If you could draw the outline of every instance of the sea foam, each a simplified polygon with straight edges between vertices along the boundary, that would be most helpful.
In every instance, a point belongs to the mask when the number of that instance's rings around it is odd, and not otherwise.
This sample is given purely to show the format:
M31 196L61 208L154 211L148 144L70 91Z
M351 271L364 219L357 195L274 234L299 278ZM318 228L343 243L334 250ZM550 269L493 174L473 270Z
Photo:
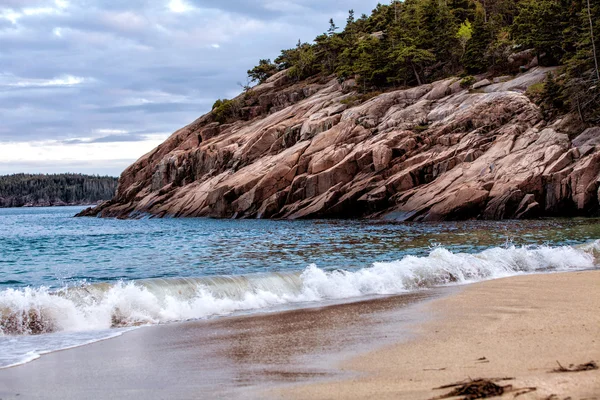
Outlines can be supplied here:
M399 261L374 263L371 267L350 271L343 270L325 271L312 264L298 273L275 273L238 276L218 276L198 278L156 279L124 282L92 284L52 291L47 288L6 289L0 292L0 335L29 335L56 332L83 332L212 317L250 310L263 311L277 306L296 305L332 300L343 301L376 295L393 295L446 285L462 284L529 273L570 271L595 268L595 256L600 248L600 240L580 247L512 246L492 248L477 254L453 253L442 247L433 248L426 257L407 256Z

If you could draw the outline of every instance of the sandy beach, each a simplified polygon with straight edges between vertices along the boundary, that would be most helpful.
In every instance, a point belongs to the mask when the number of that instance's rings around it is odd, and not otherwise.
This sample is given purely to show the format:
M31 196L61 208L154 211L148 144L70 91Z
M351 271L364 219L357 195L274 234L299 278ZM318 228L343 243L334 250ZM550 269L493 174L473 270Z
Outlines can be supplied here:
M429 399L449 392L433 388L470 378L515 377L497 384L517 388L535 387L536 391L521 395L518 399L600 399L600 371L569 373L549 373L559 362L566 366L600 360L600 271L524 276L485 282L467 286L436 289L409 295L374 299L362 302L258 315L250 315L147 327L128 332L120 337L73 349L48 354L28 364L0 370L0 399L122 399L265 399ZM504 398L514 398L514 391Z
M431 389L467 379L511 377L516 379L497 383L502 386L511 384L514 388L537 388L517 397L522 400L529 399L600 399L600 370L566 373L551 373L557 366L557 361L566 366L600 360L600 271L574 273L524 276L486 282L468 286L461 293L426 304L422 311L430 313L435 319L417 327L415 339L361 356L343 364L343 370L361 373L356 378L326 383L300 386L270 393L274 398L318 399L430 399L452 391ZM513 398L521 391L511 391L502 398Z
M265 389L302 382L312 382L343 377L345 373L336 368L343 360L386 344L390 344L407 339L410 334L410 327L427 317L418 312L418 305L437 297L456 292L456 287L400 296L380 298L361 302L301 309L265 314L258 314L146 327L134 330L116 338L72 349L47 354L28 364L0 370L0 399L139 399L263 399Z

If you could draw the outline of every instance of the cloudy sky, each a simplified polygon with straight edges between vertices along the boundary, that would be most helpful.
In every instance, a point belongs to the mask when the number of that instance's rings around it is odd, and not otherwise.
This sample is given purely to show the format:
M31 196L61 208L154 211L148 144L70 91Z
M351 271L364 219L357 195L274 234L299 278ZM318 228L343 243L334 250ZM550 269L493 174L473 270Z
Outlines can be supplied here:
M0 0L0 174L23 172L77 172L117 175L136 159L156 146L172 132L207 112L217 98L231 98L239 92L238 82L246 83L246 72L261 58L275 58L281 49L292 47L298 40L309 41L327 29L329 17L341 25L352 7L358 15L371 12L378 0L57 0Z

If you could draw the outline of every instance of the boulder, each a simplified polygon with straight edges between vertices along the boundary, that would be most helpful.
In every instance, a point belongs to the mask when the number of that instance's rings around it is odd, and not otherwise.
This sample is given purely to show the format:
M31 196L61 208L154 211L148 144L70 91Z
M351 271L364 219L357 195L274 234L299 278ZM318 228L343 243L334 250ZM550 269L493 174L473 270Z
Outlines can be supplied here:
M536 67L530 71L520 74L514 78L505 82L496 83L483 88L483 91L490 93L493 92L500 92L513 91L523 93L532 85L542 82L546 79L548 73L556 71L557 67Z
M517 69L522 66L528 66L536 56L536 53L535 49L527 49L525 50L511 54L508 58L508 62L511 69Z
M496 77L493 79L493 83L501 83L509 81L513 78L512 77L507 75L508 76L504 76Z
M587 129L571 141L575 147L582 148L585 146L595 146L600 145L600 127L593 127Z
M472 89L476 90L481 88L487 86L491 85L493 83L488 79L484 79L484 80L477 82L474 85L473 83Z

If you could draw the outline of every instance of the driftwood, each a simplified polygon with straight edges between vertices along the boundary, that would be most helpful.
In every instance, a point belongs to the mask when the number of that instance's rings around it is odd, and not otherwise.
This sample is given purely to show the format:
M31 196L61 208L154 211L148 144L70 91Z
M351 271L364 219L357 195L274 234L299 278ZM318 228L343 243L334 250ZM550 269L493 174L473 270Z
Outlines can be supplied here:
M593 361L575 366L574 364L569 365L569 367L565 367L563 365L562 366L558 360L557 363L559 367L551 371L552 372L556 373L577 372L595 370L599 369L597 363Z

